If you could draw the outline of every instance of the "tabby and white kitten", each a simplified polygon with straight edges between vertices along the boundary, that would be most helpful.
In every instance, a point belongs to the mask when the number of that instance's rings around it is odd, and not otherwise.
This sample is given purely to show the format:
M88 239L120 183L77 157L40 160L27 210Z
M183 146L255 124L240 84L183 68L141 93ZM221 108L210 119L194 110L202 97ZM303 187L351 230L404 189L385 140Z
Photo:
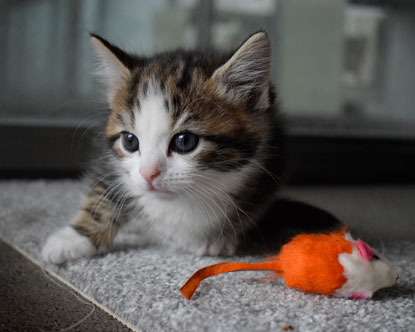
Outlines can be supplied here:
M126 221L134 219L141 225L148 238L197 255L232 255L246 230L252 227L270 201L277 185L271 171L278 177L281 135L274 96L269 80L271 51L269 37L262 30L252 35L232 54L178 50L145 57L128 54L96 35L91 36L100 64L100 73L108 89L108 101L111 109L105 129L106 142L102 147L102 156L91 171L92 186L78 218L73 223L49 237L42 252L45 260L56 263L96 254L110 248L119 227Z

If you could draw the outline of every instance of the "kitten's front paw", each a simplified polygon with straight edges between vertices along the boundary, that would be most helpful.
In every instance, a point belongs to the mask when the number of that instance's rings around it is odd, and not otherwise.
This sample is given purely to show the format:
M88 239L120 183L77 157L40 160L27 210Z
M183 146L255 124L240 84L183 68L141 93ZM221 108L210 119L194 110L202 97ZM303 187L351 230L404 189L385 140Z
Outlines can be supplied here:
M71 227L67 226L50 236L47 240L42 252L43 260L56 264L61 264L68 260L72 260L83 257L89 257L94 255L97 253L97 249L87 237L81 235Z

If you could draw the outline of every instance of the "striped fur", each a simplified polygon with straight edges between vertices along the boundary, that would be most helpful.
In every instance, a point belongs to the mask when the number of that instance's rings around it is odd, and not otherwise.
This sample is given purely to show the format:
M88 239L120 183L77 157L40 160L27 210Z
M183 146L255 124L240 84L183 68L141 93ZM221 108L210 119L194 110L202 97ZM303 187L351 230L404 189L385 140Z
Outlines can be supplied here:
M281 165L281 130L274 93L269 81L270 63L270 44L266 33L259 32L249 37L236 51L226 54L210 51L202 52L180 50L158 54L151 57L141 57L127 54L100 37L93 35L92 39L100 61L100 73L107 85L111 109L105 130L106 142L101 144L100 158L91 169L90 176L94 183L81 214L72 226L80 235L88 238L96 248L103 249L110 247L119 225L125 220L133 220L142 226L151 238L197 254L233 254L245 231L253 226L277 187ZM190 153L180 155L171 149L173 135L182 132L191 132L199 137L198 147ZM141 168L155 165L160 169L160 174L154 181L154 190L150 190L140 174ZM126 150L123 144L124 132L133 133L139 139L139 150L132 153Z

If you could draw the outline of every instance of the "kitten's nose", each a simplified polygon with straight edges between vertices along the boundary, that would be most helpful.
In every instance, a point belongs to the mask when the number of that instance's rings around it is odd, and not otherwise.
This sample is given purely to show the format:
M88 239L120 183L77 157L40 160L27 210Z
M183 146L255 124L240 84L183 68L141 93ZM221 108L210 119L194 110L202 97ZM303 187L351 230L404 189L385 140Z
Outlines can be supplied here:
M160 169L157 167L140 167L139 172L150 186L151 188L153 187L152 183L155 178L160 174Z

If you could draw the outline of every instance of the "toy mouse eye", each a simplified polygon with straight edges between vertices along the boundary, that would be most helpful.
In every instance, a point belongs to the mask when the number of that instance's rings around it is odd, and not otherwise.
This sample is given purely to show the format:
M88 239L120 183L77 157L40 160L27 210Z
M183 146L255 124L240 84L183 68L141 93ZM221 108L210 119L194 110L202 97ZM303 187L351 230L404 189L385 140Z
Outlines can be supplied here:
M375 254L371 257L375 260L379 260L380 258L376 255Z

